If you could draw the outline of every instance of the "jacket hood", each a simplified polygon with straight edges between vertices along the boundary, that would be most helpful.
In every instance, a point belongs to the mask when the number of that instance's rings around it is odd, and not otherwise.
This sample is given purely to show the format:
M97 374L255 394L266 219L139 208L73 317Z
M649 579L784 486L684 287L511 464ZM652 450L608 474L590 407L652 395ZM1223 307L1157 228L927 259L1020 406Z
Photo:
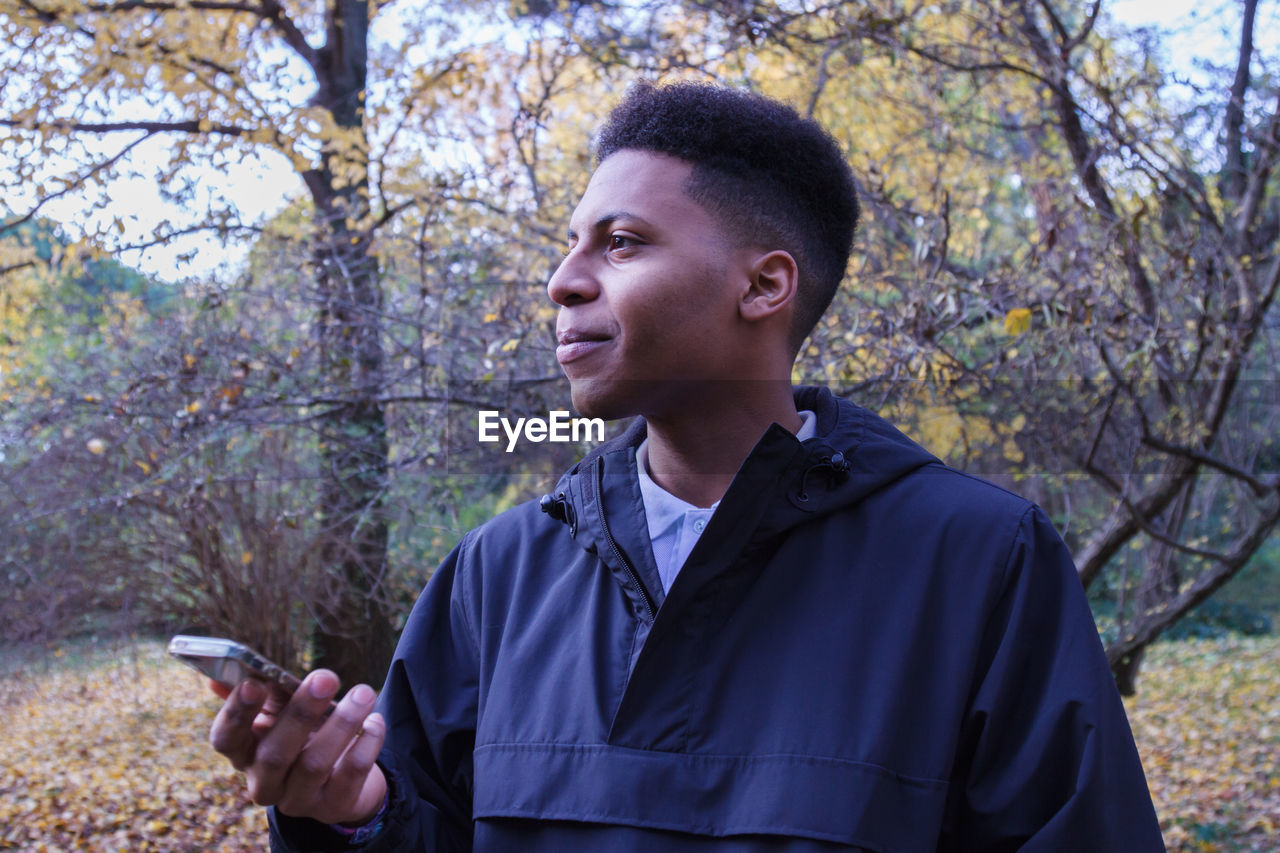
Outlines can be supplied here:
M795 388L796 409L816 412L816 435L801 444L790 431L772 424L740 467L710 524L751 529L753 538L775 535L790 527L857 502L908 473L938 460L880 417L819 387ZM646 423L638 417L625 433L591 451L560 479L554 491L541 499L542 509L551 517L568 525L573 536L589 551L607 558L609 552L647 553L647 531L637 536L635 520L645 518L636 473L636 451L646 435Z

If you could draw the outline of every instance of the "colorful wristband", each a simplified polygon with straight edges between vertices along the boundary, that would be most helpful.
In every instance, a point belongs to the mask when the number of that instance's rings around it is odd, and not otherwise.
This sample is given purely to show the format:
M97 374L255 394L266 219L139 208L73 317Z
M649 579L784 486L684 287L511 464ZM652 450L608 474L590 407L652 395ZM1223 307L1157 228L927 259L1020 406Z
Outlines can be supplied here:
M358 846L372 839L382 830L389 808L389 789L378 811L368 823L358 827L345 827L338 824L328 824L329 828L344 838L349 846Z

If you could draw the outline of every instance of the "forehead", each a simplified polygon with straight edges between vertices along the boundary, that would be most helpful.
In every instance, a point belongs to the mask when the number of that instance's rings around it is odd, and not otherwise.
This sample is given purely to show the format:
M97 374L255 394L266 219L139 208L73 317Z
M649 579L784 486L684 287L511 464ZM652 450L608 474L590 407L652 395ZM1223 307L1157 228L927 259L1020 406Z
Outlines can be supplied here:
M629 214L658 225L669 223L691 225L696 221L710 220L706 211L689 197L685 189L692 171L691 164L676 157L649 152L624 149L607 157L595 171L570 221L570 234L581 234L602 221L624 218L619 214Z

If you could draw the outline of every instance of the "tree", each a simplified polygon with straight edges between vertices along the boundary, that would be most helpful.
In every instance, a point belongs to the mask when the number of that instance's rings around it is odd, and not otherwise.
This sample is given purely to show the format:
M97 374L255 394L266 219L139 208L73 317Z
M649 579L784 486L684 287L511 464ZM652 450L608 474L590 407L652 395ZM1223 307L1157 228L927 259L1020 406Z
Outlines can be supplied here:
M0 608L3 641L44 640L59 634L92 629L95 616L114 611L127 630L136 626L137 611L116 582L120 565L103 561L100 545L120 540L127 527L113 494L114 478L104 475L111 461L102 458L107 448L102 436L89 428L84 413L102 403L102 397L88 389L103 389L111 345L140 331L168 301L139 275L109 260L79 257L50 223L36 220L0 235L0 246L13 256L33 258L8 274L0 317L0 464L0 579L5 591ZM80 380L74 394L57 393L68 376Z
M380 680L394 643L395 597L388 592L389 495L392 473L388 411L494 403L548 384L549 348L522 345L546 335L546 310L524 298L504 298L501 287L544 281L553 241L538 219L570 196L572 185L543 186L541 146L549 100L564 97L571 41L536 38L537 23L507 23L531 29L528 50L509 51L499 44L468 46L463 25L504 8L502 4L472 4L394 23L400 44L383 42L371 53L370 22L384 10L376 4L335 0L317 11L276 2L135 0L57 4L11 0L0 9L7 47L0 51L8 84L0 96L0 124L10 129L15 145L7 181L12 190L41 187L29 207L0 223L8 231L31 221L49 202L76 193L109 212L111 178L136 172L143 152L162 161L157 177L172 198L198 208L208 180L198 183L189 163L215 167L269 151L294 169L307 195L294 233L282 235L239 220L233 205L215 195L190 223L165 223L160 233L139 242L88 235L117 250L164 241L196 229L226 236L250 232L279 245L291 265L259 263L273 278L264 287L286 287L313 310L310 342L293 346L297 359L275 358L308 378L302 387L263 386L254 359L238 357L233 336L201 336L202 351L176 344L184 332L176 323L167 359L162 339L131 399L169 400L178 374L193 407L210 402L200 395L236 389L235 407L193 411L184 439L199 448L214 421L247 425L273 405L314 433L321 479L318 525L324 539L318 560L327 578L311 601L316 621L312 663L337 669L345 682ZM166 495L149 507L198 546L200 570L217 575L229 551L208 546L215 532L228 544L251 533L207 502L243 502L225 481L192 501ZM223 286L193 295L215 309L247 303ZM20 274L42 261L28 252L9 253L0 268ZM192 514L219 519L207 536L190 525ZM536 362L541 375L521 378L511 368ZM106 219L111 232L129 230L122 214ZM417 419L400 416L407 443ZM140 507L145 501L124 487L122 499ZM501 244L489 236L501 230L518 236ZM478 359L471 354L477 339L490 350ZM395 253L409 241L414 261ZM238 385L224 372L242 370Z
M312 204L311 282L319 304L314 326L321 349L322 388L315 395L322 410L323 525L328 535L323 562L340 581L341 598L318 615L314 662L337 669L346 682L379 680L394 640L379 590L386 571L387 436L380 394L384 384L381 318L382 296L370 243L392 212L372 210L365 100L368 92L369 21L378 8L362 0L333 0L317 12L276 2L135 0L112 2L43 3L14 0L0 7L6 46L2 53L7 83L0 106L0 120L26 148L10 180L23 184L41 176L42 155L69 152L73 170L42 194L28 212L5 223L6 229L32 217L47 201L118 173L131 155L159 136L175 138L160 176L175 195L190 200L196 196L196 184L181 182L184 164L195 161L215 165L263 149L283 155L302 179ZM211 205L206 216L185 229L166 225L157 242L189 229L243 230L229 206ZM112 148L83 139L91 136L106 143L124 136L127 141Z
M287 443L302 458L312 451L326 478L317 528L328 534L323 562L345 603L320 610L319 663L357 647L373 671L404 588L387 552L424 553L417 512L445 493L492 507L511 496L509 476L554 468L552 454L520 460L480 454L467 436L476 407L541 411L566 398L551 359L550 312L543 293L573 201L591 170L582 142L615 96L636 74L690 75L757 87L819 117L848 146L868 212L849 286L809 341L796 375L823 379L894 417L946 457L1029 491L1062 522L1090 592L1114 608L1107 649L1126 688L1144 644L1236 573L1276 524L1274 357L1276 93L1274 70L1257 68L1249 3L1236 60L1220 89L1180 85L1160 68L1149 40L1114 27L1098 2L1081 7L1044 0L839 3L588 3L474 4L396 18L398 42L373 40L369 27L397 10L332 3L322 17L278 4L149 0L44 7L34 0L0 0L9 44L0 115L24 146L14 182L38 184L41 146L64 146L75 169L45 191L45 200L83 189L115 172L160 135L179 138L164 176L175 196L195 199L179 161L220 162L260 149L279 151L297 172L307 197L261 239L241 290L208 289L194 297L240 307L252 291L294 294L257 358L291 380L281 385L256 366L228 418L247 425L270 408L315 436ZM223 349L198 356L210 395L234 380L234 335L208 337ZM247 228L227 205L214 206L198 225L229 233ZM166 93L143 121L111 121L153 89ZM286 340L297 305L312 311L307 341ZM132 135L113 151L82 141ZM187 369L175 349L160 376ZM30 252L0 262L0 269L31 264ZM232 507L244 495L228 488L217 499Z
M813 345L827 372L906 404L908 423L944 410L955 454L1022 483L1065 513L1083 584L1105 586L1117 607L1106 649L1123 690L1130 693L1142 651L1157 635L1238 573L1280 522L1280 480L1273 465L1277 413L1274 308L1280 270L1276 244L1280 205L1275 167L1280 151L1280 95L1273 66L1259 73L1253 35L1258 3L1242 2L1237 50L1220 88L1177 83L1159 68L1149 40L1128 36L1108 21L1099 1L1082 6L1041 0L958 1L939 4L832 4L809 16L784 4L747 6L726 25L755 41L751 54L773 53L789 68L788 89L840 131L869 129L850 136L872 219L859 278L864 297L840 306ZM923 388L880 380L905 376L924 380Z

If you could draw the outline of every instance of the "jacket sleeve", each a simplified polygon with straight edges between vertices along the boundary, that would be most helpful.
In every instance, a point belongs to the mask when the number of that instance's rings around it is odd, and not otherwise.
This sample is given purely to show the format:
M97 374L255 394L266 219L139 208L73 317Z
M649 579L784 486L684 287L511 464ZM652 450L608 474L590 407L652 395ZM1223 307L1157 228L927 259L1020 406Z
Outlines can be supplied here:
M1165 849L1135 744L1078 576L1064 543L1038 507L1024 514L1007 560L1002 590L983 637L978 666L962 726L939 850L1023 851L1030 853L1077 850L1095 853L1145 853Z
M271 847L274 853L350 850L378 853L409 851L428 853L465 853L472 848L473 753L477 713L478 655L462 570L469 536L453 551L429 581L405 625L377 706L389 725L387 739L378 760L388 778L390 798L383 830L363 845L352 846L326 826L310 820L290 818L270 809Z

